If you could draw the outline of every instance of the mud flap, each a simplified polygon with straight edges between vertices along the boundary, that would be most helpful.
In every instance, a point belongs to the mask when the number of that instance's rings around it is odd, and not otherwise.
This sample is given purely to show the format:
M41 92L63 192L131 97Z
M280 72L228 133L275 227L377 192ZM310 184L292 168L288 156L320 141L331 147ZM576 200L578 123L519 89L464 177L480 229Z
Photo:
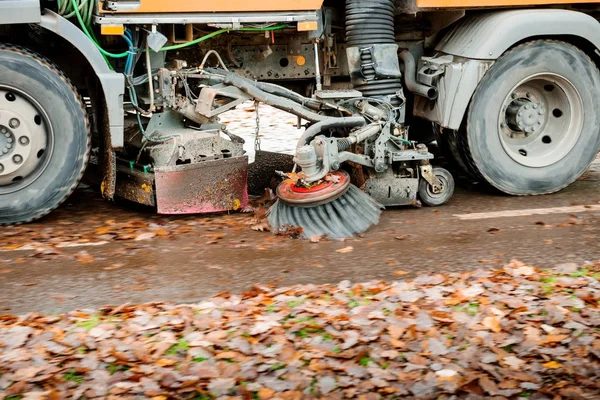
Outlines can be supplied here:
M161 214L184 214L217 212L240 209L247 206L248 198L247 186L248 178L248 156L228 158L171 166L155 167L154 173L155 179L157 212Z

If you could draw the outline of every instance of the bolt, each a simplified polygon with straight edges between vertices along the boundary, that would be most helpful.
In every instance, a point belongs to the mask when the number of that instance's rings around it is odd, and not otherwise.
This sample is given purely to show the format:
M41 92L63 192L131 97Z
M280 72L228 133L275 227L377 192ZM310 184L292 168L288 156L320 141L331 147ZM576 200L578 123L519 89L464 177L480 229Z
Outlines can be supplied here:
M529 105L525 105L524 109L527 110L531 109L530 108L530 106Z
M512 93L511 96L512 99L514 99L518 96L517 95L516 93Z
M528 91L526 94L527 99L528 98L532 97L531 96L531 95Z
M20 121L16 118L11 118L9 122L9 126L14 129L19 127L20 125Z
M6 139L7 143L12 143L13 141L13 139L9 137L9 138Z
M3 154L7 154L8 152L8 148L7 150L6 148L2 150L2 152Z
M538 107L537 103L536 105L535 103L533 106L533 109L537 109Z
M518 115L520 117L522 117L523 113L521 112L519 112Z
M13 159L13 160L16 164L20 164L23 160L23 158L19 155L14 155L12 159Z
M511 133L510 136L510 138L514 138L514 133Z
M25 136L23 136L19 138L19 143L24 146L29 144L29 138Z
M5 147L8 149L11 149L12 148L12 144L8 143L8 145L7 143Z
M537 121L537 125L540 125L541 127L542 123L541 121Z
M543 115L544 113L544 112L541 108L538 112L539 115Z
M503 128L507 125L503 122L500 124L501 128Z

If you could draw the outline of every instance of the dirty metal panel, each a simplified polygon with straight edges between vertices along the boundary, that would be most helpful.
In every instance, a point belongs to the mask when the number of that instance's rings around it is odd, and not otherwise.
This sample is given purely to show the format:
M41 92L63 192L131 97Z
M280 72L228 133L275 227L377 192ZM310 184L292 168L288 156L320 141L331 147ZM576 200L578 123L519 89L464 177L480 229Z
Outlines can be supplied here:
M144 172L121 165L117 165L117 174L115 192L116 196L124 199L145 205L154 207L156 205L155 198L155 191L153 187L154 175L150 172Z
M165 214L180 214L207 213L234 210L245 207L248 201L247 185L248 173L248 156L226 158L196 163L171 166L155 167L156 198L158 213Z
M367 181L365 186L366 192L378 202L385 206L393 206L412 205L416 203L418 188L418 179L414 178L397 178L390 174L382 174L382 176L372 178Z

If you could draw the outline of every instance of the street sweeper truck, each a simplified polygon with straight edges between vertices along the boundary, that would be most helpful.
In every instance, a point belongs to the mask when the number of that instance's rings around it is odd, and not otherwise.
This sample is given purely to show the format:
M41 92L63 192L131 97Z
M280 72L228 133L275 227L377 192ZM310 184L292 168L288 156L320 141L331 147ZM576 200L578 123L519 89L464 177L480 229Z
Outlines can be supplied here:
M377 222L382 207L422 203L433 206L446 203L454 191L452 174L437 166L428 145L435 140L460 169L475 179L510 195L537 195L557 192L577 179L593 161L600 147L600 43L599 2L566 3L560 0L324 0L1 0L0 5L0 225L35 221L60 205L76 187L87 167L98 178L104 198L120 197L156 208L159 213L209 213L244 208L248 199L248 161L241 138L228 131L220 116L244 102L264 103L293 114L305 129L296 147L292 168L279 172L278 200L268 214L272 229L300 226L306 235L351 236Z

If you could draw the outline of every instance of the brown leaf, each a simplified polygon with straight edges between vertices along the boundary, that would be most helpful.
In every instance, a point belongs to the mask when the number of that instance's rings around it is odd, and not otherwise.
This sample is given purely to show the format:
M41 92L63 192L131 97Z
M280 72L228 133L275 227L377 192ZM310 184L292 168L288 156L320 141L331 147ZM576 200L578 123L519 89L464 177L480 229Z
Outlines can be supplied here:
M402 270L396 270L392 273L395 275L400 276L408 275L409 273L409 272Z
M76 260L83 263L90 263L94 261L94 257L86 251L84 250L80 250L75 256Z
M162 367L169 366L173 365L177 363L177 360L173 359L160 359L156 361L156 364Z
M353 251L353 247L352 246L349 246L336 250L336 252L341 254L348 253Z
M484 318L483 317L482 324L483 326L492 331L496 333L501 332L500 322L497 316L489 316Z
M486 375L485 375L479 378L479 384L484 391L492 396L496 394L499 390L495 382L494 382Z
M562 334L549 334L542 340L540 344L544 344L560 342L570 337L568 336L570 335Z
M275 392L274 390L269 388L263 387L261 387L258 391L258 393L257 394L259 399L264 400L270 399L274 396Z

